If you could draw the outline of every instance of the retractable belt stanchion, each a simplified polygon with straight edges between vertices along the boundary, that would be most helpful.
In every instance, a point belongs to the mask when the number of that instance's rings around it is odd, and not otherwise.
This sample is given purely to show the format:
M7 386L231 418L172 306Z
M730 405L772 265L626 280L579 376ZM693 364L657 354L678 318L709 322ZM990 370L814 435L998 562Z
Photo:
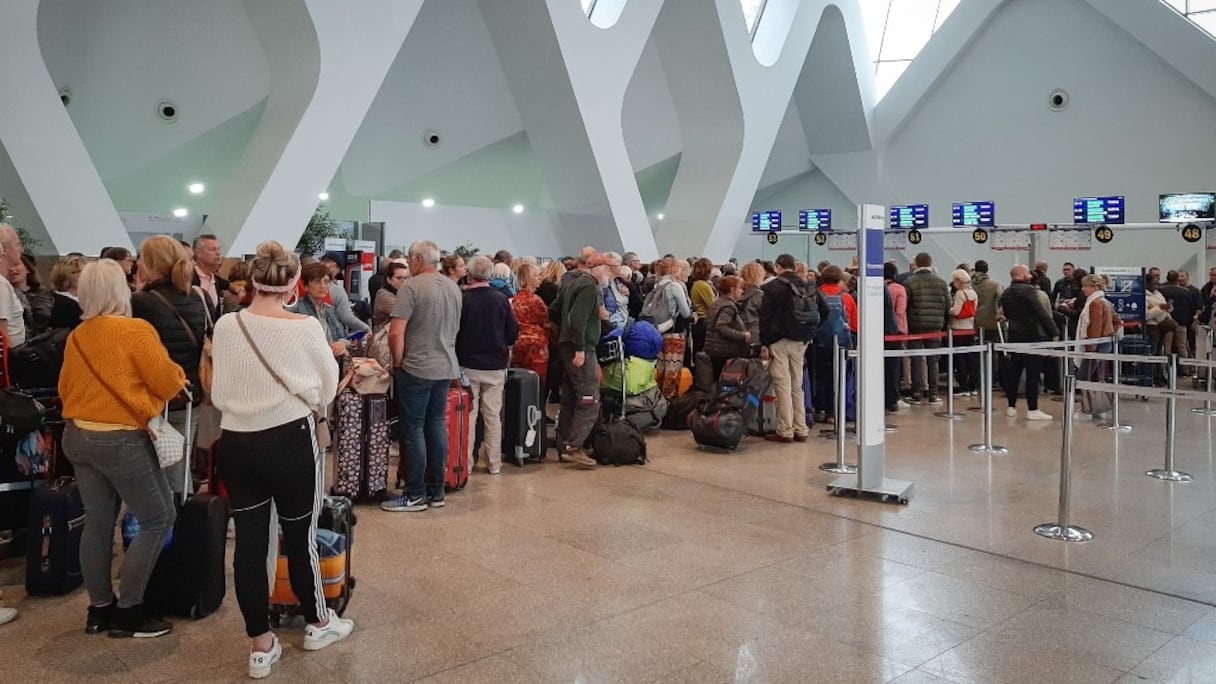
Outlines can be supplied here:
M962 420L965 415L954 411L954 384L955 380L954 371L954 331L948 328L945 335L947 342L947 348L948 352L947 363L948 376L947 387L946 407L945 411L936 412L934 416L945 418L952 420ZM937 382L936 377L929 380L935 387Z
M1205 389L1209 394L1209 398L1206 398L1202 407L1197 407L1190 409L1194 413L1209 416L1216 416L1216 408L1213 407L1210 395L1213 391L1213 367L1208 365L1205 372ZM1207 340L1207 346L1205 357L1210 363L1213 359L1213 345L1216 340L1214 337L1214 327L1208 327L1206 336Z
M983 443L969 445L969 449L974 452L999 455L1008 453L1008 449L1003 446L993 444L993 390L994 380L992 370L992 365L995 352L993 343L989 342L981 356L981 383L983 387L983 419L984 439Z
M1119 386L1121 374L1121 364L1118 341L1119 330L1111 335L1113 353L1116 354L1113 363L1113 379L1114 389L1112 399L1111 417L1110 422L1098 426L1103 429L1119 432L1129 432L1133 429L1131 425L1120 424L1120 397Z
M973 412L978 412L982 413L986 410L984 408L987 398L987 394L982 387L979 393L980 405L970 407L966 410ZM982 348L986 349L985 330L982 328L978 328L978 345ZM986 353L981 352L980 357L981 363L991 363L991 360ZM988 375L985 369L981 368L980 384L983 385Z
M1068 359L1062 359L1058 361L1060 365L1059 377L1061 391L1063 388L1063 381L1066 376L1068 371L1064 366L1068 363ZM1067 318L1060 327L1060 340L1064 342L1069 342L1068 329ZM1063 402L1063 396L1056 396L1051 399L1056 402ZM1070 407L1067 412L1072 412Z
M1061 449L1061 465L1058 520L1053 523L1043 523L1034 528L1035 533L1046 538L1072 542L1084 542L1092 540L1094 536L1089 530L1071 524L1071 468L1074 419L1072 410L1066 410L1064 416L1063 435ZM1070 407L1075 400L1076 390L1076 378L1067 359L1063 359L1065 367L1064 385L1066 406Z
M1167 396L1166 405L1166 424L1165 459L1164 468L1146 471L1146 475L1156 479L1174 482L1191 482L1193 478L1187 473L1175 470L1175 440L1176 418L1176 396ZM1169 354L1168 385L1170 390L1177 390L1177 355Z
M834 350L835 427L836 461L821 464L820 469L827 472L842 474L852 474L858 471L857 465L845 462L847 432L846 423L847 406L846 402L847 382L847 367L848 349L840 346L838 342L834 341L833 352Z

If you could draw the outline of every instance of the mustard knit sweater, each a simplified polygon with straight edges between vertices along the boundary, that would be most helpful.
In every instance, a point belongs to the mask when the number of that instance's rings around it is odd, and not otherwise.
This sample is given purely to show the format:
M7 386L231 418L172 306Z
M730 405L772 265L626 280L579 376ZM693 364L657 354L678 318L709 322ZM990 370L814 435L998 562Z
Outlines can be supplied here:
M64 419L86 421L142 428L146 426L149 419L161 413L167 401L177 395L186 383L184 370L171 360L155 329L146 320L117 316L103 316L84 321L71 334L66 348L58 389L63 402ZM134 417L107 387L120 394L136 413ZM104 375L105 385L91 371L84 358L100 373Z

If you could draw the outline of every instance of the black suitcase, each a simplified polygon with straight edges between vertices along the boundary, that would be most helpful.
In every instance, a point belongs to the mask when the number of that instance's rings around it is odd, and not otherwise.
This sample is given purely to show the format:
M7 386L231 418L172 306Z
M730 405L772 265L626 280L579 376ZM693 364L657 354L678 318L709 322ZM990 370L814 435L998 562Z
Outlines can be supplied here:
M79 550L85 515L84 508L75 479L64 477L53 482L48 486L35 488L30 499L27 545L27 566L25 582L28 595L55 595L66 594L82 584Z
M545 457L546 441L545 415L539 375L534 371L523 369L508 369L504 392L504 403L502 421L502 452L504 459L511 459L519 466L523 466L525 460L543 461Z
M155 613L188 617L198 619L213 613L222 603L226 592L225 569L225 551L228 521L228 507L225 499L210 494L198 493L188 498L179 508L171 540L158 559L145 590L144 606ZM185 467L183 492L189 492L190 469ZM192 435L186 434L185 453L192 454Z

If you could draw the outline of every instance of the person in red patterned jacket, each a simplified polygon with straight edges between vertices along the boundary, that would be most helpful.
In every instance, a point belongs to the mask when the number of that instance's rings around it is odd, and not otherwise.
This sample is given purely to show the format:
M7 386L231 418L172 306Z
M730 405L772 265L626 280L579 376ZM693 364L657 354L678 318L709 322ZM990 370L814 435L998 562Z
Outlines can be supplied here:
M515 275L521 289L511 300L512 308L519 325L519 336L512 350L511 367L532 370L539 375L541 383L541 397L546 396L546 383L549 360L549 328L550 324L547 305L536 293L536 288L541 284L541 270L537 265L530 262L520 262L515 270Z

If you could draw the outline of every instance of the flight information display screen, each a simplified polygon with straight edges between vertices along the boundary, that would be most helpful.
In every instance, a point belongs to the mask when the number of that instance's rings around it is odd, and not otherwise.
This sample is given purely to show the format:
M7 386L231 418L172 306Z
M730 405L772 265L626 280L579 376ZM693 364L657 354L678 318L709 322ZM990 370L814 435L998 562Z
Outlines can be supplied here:
M1125 196L1110 196L1108 197L1083 197L1074 199L1074 224L1123 224L1125 220Z
M781 230L782 222L782 212L778 210L776 211L769 211L755 212L752 217L752 224L753 232L760 232L767 233Z
M889 214L890 229L899 229L924 228L928 227L929 213L929 204L916 204L914 205L895 205L890 207Z
M1216 219L1216 193L1176 193L1159 195L1160 222L1173 222L1197 220L1211 220Z
M808 209L799 211L799 231L827 231L832 229L831 209Z
M990 201L953 203L952 218L953 226L960 227L964 226L971 227L995 227L995 215L994 202Z

